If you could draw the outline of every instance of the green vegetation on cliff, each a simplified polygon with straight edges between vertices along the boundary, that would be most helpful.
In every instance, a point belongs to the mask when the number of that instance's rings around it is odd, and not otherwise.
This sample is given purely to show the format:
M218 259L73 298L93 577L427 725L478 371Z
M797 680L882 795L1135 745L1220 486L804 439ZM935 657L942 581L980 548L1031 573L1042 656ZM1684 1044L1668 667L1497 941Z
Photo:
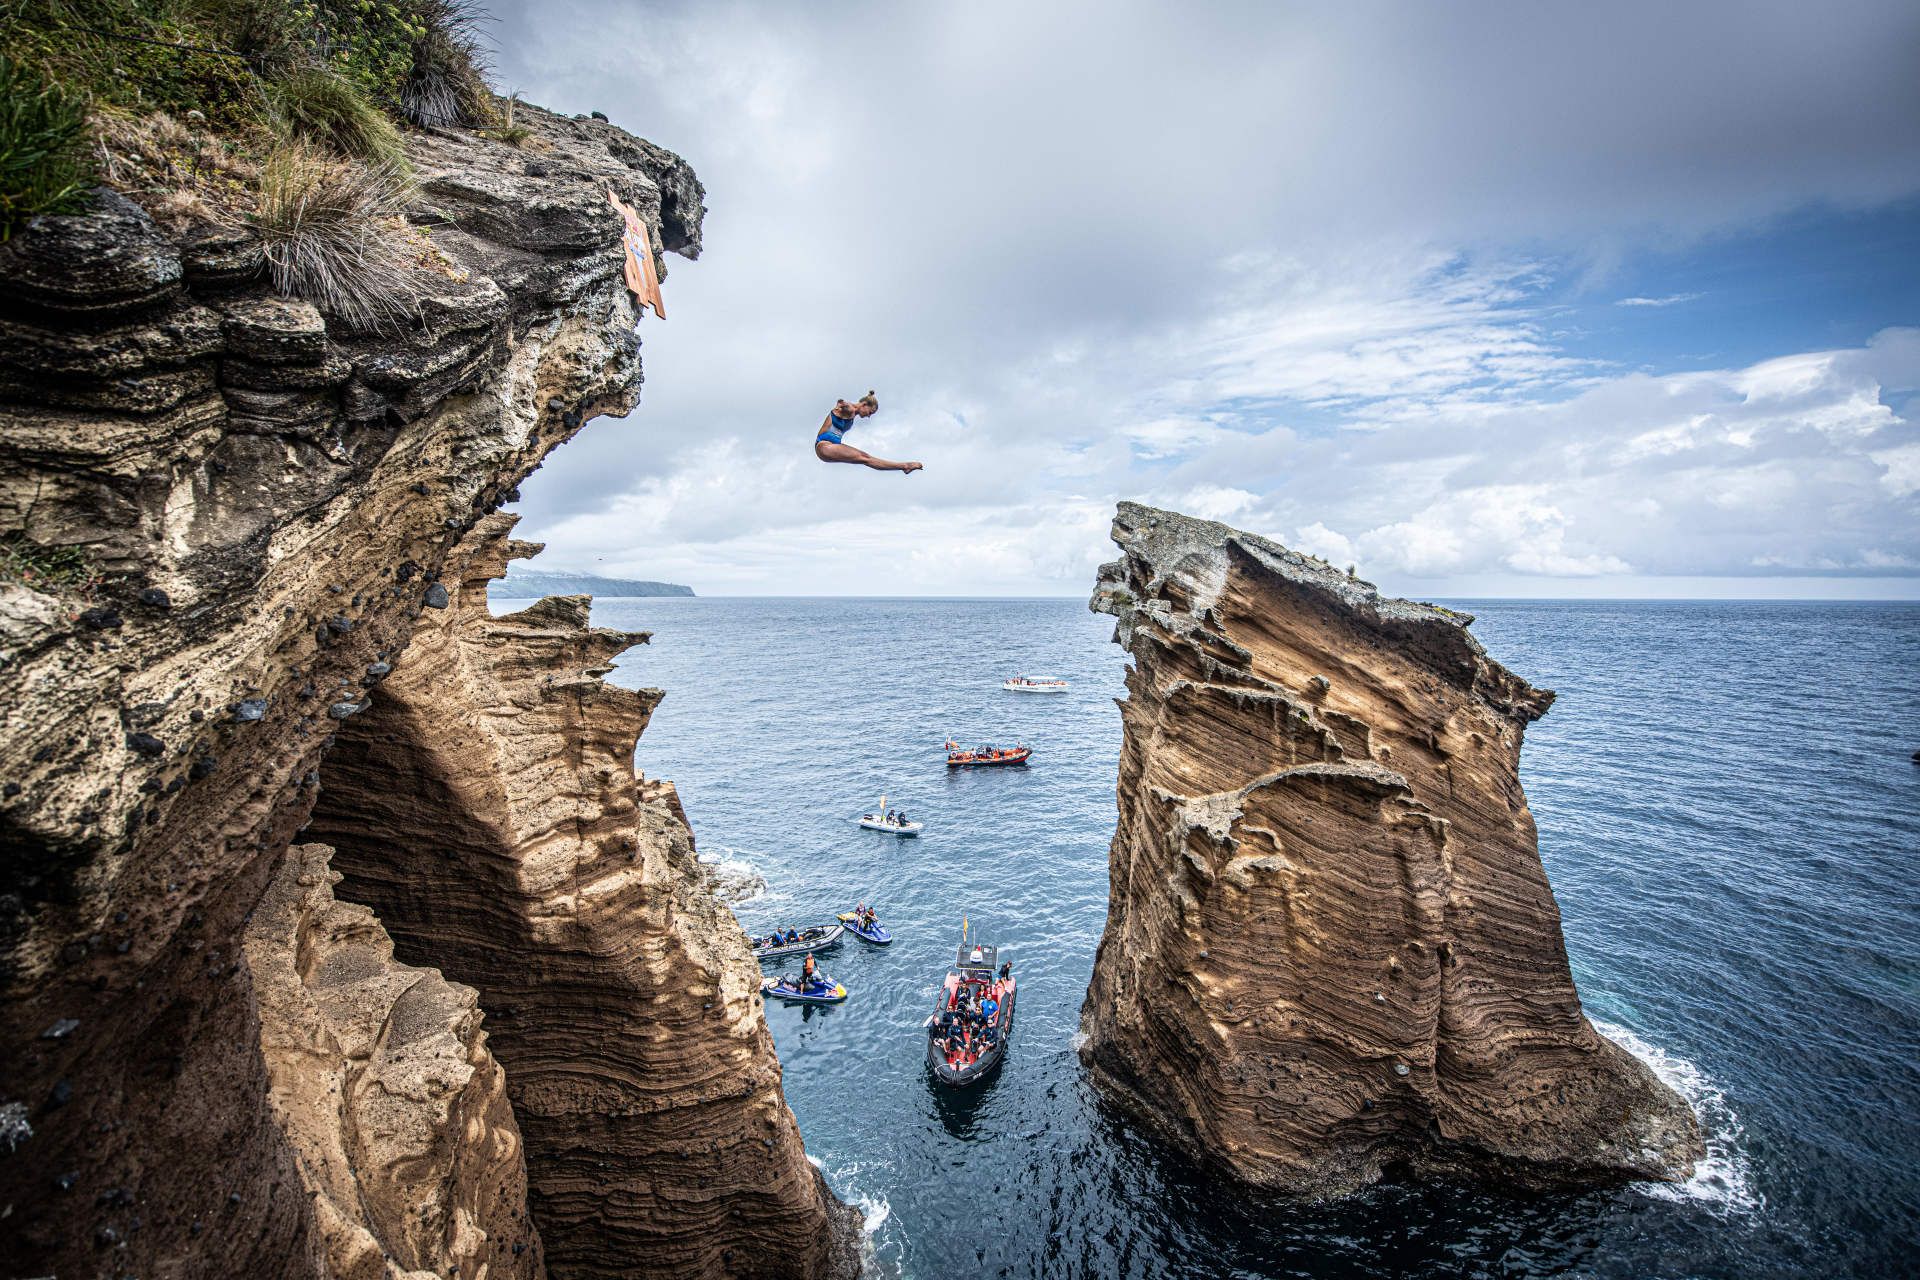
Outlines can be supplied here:
M74 211L95 180L121 190L162 220L237 221L257 215L262 172L286 172L288 147L321 148L348 162L406 175L400 125L483 127L499 120L481 52L481 11L468 0L13 0L0 10L0 239L35 213ZM337 280L275 278L285 291L325 302ZM339 172L309 165L310 176Z

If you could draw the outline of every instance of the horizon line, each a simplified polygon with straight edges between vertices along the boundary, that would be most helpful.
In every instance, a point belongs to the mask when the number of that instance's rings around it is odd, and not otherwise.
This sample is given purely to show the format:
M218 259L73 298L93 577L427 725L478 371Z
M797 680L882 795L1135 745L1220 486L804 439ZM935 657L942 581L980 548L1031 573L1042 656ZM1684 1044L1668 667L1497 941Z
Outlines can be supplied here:
M585 594L596 600L799 600L974 602L999 600L1018 601L1086 601L1090 596L1074 594L898 594L698 592L686 595L676 594L627 595L582 593L546 593L542 595L497 594L501 600L539 600L553 594ZM1656 603L1871 604L1920 605L1920 597L1786 596L1623 596L1456 593L1433 593L1431 599L1531 603ZM1413 596L1391 596L1382 590L1382 598L1415 600Z

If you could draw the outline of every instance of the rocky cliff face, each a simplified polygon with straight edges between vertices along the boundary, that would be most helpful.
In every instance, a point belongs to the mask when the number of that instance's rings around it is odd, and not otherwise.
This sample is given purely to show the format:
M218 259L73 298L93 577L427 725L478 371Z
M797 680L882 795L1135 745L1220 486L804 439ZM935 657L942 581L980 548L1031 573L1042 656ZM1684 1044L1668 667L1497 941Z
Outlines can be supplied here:
M1642 1064L1594 1030L1582 1013L1518 771L1523 731L1553 700L1487 657L1459 613L1381 597L1367 584L1256 536L1167 512L1122 503L1112 531L1124 557L1103 569L1092 606L1119 618L1115 639L1131 654L1107 925L1083 1013L1084 1061L1107 1095L1177 1145L1261 1187L1310 1196L1346 1193L1397 1166L1549 1186L1681 1176L1702 1151L1692 1112Z
M534 1208L556 1273L615 1277L639 1274L786 1276L855 1270L853 1215L836 1207L803 1152L760 1005L758 966L736 921L709 893L672 786L633 776L634 745L661 694L603 683L614 657L647 636L589 627L587 596L554 597L505 618L489 614L487 583L538 546L506 540L513 519L498 514L479 523L448 566L452 607L420 617L406 662L375 691L370 708L341 726L309 835L333 845L347 896L373 905L406 957L430 957L450 976L479 988L526 1142Z
M641 370L609 186L648 221L657 246L697 254L703 192L683 161L609 126L525 109L531 150L448 130L411 135L418 225L430 225L451 269L424 277L418 323L399 336L358 333L265 289L259 245L244 227L163 230L136 204L106 192L90 215L38 219L0 248L0 540L29 558L75 548L101 577L89 594L0 583L0 1095L0 1253L19 1274L326 1275L540 1273L546 1234L571 1267L604 1246L631 1261L632 1242L703 1230L751 1255L776 1227L790 1232L803 1275L824 1265L832 1203L802 1159L764 1034L749 1028L725 942L685 946L689 971L645 988L653 1008L573 1045L528 1038L519 1011L487 1009L497 1035L531 1050L528 1085L504 1084L527 1119L510 1114L471 992L411 966L440 964L409 920L399 964L374 917L334 900L324 851L290 845L326 784L330 749L392 671L409 672L417 619L447 616L449 555L545 455L596 414L624 415L637 401ZM577 954L613 936L678 961L663 936L714 928L709 907L663 872L642 886L580 871L578 914L605 913L590 926L543 920L521 941L559 950L527 1004L582 1002ZM545 723L617 776L636 727L631 706L579 694L580 716ZM770 1155L714 1163L689 1179L650 1175L682 1132L737 1137L756 1125ZM545 817L558 830L585 793L556 774ZM725 1255L674 1246L660 1271L715 1270ZM630 819L655 865L676 837ZM560 646L556 681L580 682L579 647ZM621 1033L648 1041L647 1052L597 1057ZM413 827L429 857L460 840ZM547 1224L518 1203L529 1173ZM555 852L554 875L571 876L585 855ZM356 882L373 883L364 848L354 848ZM625 910L646 918L624 934L608 923ZM648 1143L646 1175L620 1163ZM724 1061L733 1096L713 1085Z

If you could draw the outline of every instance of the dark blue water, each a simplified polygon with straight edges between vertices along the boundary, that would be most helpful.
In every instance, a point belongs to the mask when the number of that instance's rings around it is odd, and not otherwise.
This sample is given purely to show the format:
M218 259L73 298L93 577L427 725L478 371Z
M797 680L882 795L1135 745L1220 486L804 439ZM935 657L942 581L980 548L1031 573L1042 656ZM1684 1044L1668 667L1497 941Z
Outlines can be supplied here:
M840 1195L867 1210L874 1272L906 1276L1875 1276L1913 1273L1920 1209L1920 895L1914 890L1920 815L1920 607L1875 605L1465 602L1492 653L1562 699L1528 735L1523 771L1589 1014L1693 1099L1711 1135L1712 1157L1689 1186L1522 1198L1451 1186L1386 1186L1329 1208L1245 1201L1153 1149L1098 1105L1072 1052L1079 1008L1104 916L1123 664L1106 620L1073 601L606 600L595 609L601 624L656 632L613 678L669 690L637 755L645 771L677 780L705 855L752 868L768 887L736 910L749 929L821 920L859 900L877 903L900 940L885 952L845 943L823 966L853 991L842 1008L768 1012L807 1145ZM999 1078L970 1097L937 1092L923 1073L921 1028L965 914L1014 959L1022 984L1013 1050ZM1022 738L1037 748L1026 771L948 773L939 745L946 736ZM859 830L850 820L884 794L929 826L917 842ZM1017 671L1072 679L1066 697L1005 695L998 681Z

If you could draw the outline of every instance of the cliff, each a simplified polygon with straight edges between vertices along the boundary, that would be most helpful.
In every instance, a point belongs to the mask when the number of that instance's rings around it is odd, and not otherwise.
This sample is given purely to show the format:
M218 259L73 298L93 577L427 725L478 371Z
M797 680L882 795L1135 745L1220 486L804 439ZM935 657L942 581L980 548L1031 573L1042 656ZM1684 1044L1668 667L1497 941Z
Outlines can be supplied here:
M672 786L633 776L634 746L661 694L603 683L614 657L647 636L588 627L588 597L554 597L499 619L487 609L488 582L538 545L507 541L513 519L498 513L477 525L449 563L450 608L420 617L406 663L378 686L367 709L341 726L308 836L332 844L345 895L374 907L405 957L431 957L447 975L479 989L526 1141L534 1207L555 1271L571 1276L685 1275L784 1276L853 1269L853 1218L828 1216L832 1199L804 1155L761 1008L759 969L731 912L712 898Z
M1108 919L1082 1015L1083 1061L1107 1096L1176 1146L1261 1188L1312 1196L1343 1194L1399 1167L1548 1187L1684 1176L1703 1149L1688 1105L1585 1019L1568 967L1559 918L1518 774L1523 731L1553 700L1487 657L1460 613L1387 598L1319 561L1220 525L1123 502L1112 531L1124 557L1102 569L1092 607L1117 617L1116 640L1130 654Z
M407 134L416 187L404 221L423 248L410 323L377 333L269 289L252 224L176 217L102 190L89 213L35 218L0 247L0 535L11 571L0 587L0 1117L0 1253L20 1275L533 1275L612 1267L682 1274L767 1271L765 1240L784 1232L801 1275L845 1257L846 1220L805 1161L719 911L689 887L668 788L635 785L623 756L645 715L628 696L575 689L593 636L519 650L517 681L560 685L574 701L517 754L472 755L461 784L510 794L514 839L590 804L574 836L629 841L630 868L613 874L582 844L486 846L530 866L525 919L515 1006L464 938L402 913L391 943L377 915L335 897L335 873L371 893L380 869L358 839L329 872L325 847L292 842L325 793L341 727L395 713L372 691L393 675L400 691L446 684L449 716L466 696L524 696L505 674L486 686L445 636L478 620L450 607L489 513L587 419L634 408L642 374L609 186L646 221L657 249L698 253L703 191L684 161L606 124L521 108L519 147L448 127ZM389 856L411 869L466 840L440 793L398 794L389 782L380 797L418 812ZM443 744L425 737L388 748L397 778L436 778ZM488 779L483 771L571 755L608 773L597 791L560 769ZM557 1041L529 1020L541 1004L574 1010L576 1034ZM587 994L624 959L623 988ZM578 605L544 606L564 632ZM690 1147L703 1140L725 1149L702 1164Z
M508 599L532 598L549 595L584 594L598 597L690 597L695 594L689 586L653 581L612 578L573 572L524 568L517 565L510 567L504 579L495 585L494 595Z

